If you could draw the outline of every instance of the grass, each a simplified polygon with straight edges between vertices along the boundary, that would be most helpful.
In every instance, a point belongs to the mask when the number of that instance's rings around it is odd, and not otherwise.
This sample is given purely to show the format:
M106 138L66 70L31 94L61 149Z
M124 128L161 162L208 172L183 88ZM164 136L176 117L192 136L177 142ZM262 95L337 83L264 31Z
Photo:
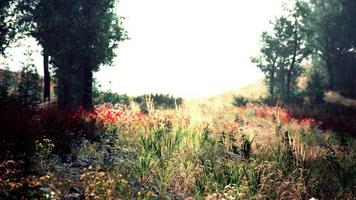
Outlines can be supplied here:
M193 120L187 125L182 125L182 111L175 113L169 119L171 124L164 123L165 119L157 127L150 129L146 132L141 132L134 136L122 134L120 140L130 136L131 148L138 149L138 154L131 166L121 166L125 169L132 168L130 176L126 177L134 185L139 185L141 191L130 191L133 196L139 198L157 198L170 199L177 196L181 198L190 197L194 199L216 198L259 199L302 199L314 197L321 198L351 198L354 194L355 182L338 173L345 173L355 177L355 171L350 168L356 164L352 159L355 154L354 150L331 153L341 147L337 140L333 141L329 138L316 138L313 132L319 129L313 126L302 125L297 122L281 123L268 117L264 118L256 117L256 108L252 106L244 108L222 107L220 112L213 111L209 113L204 105L198 114L199 108L185 108L195 110L195 116L190 116ZM327 173L327 169L335 167L335 173ZM282 134L276 134L276 128L279 124ZM229 123L239 128L224 126L224 123ZM158 114L163 118L169 114L163 112ZM355 147L355 143L351 138L350 147ZM319 144L325 144L329 150ZM239 121L235 122L238 115Z
M284 109L251 104L241 107L235 107L222 100L215 104L213 99L206 100L190 100L179 110L156 110L149 115L141 115L132 110L124 110L113 123L104 125L102 132L107 132L121 162L107 164L100 162L85 167L80 176L80 180L70 180L59 173L66 170L65 166L50 170L45 178L41 177L32 178L42 184L62 193L71 186L79 187L88 197L93 194L98 199L309 199L313 197L320 199L354 199L356 192L356 140L350 137L345 138L330 130L321 130L313 120L296 120ZM87 143L75 152L77 156L99 160L104 159L107 150L101 140ZM45 158L49 158L48 153L52 146L47 144L40 146ZM5 177L1 186L10 190L13 182Z

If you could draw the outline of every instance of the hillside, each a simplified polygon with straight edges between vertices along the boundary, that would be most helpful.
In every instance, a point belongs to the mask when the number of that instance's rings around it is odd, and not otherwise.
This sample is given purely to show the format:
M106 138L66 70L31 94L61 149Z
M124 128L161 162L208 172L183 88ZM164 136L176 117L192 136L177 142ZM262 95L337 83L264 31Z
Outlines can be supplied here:
M254 99L259 97L264 96L267 94L267 89L265 84L263 80L260 80L253 83L248 84L242 87L237 88L233 90L228 91L222 94L211 97L213 99L232 99L234 95L241 95L245 97Z
M231 105L232 100L234 95L241 95L247 98L254 99L265 96L267 93L267 89L262 79L253 83L251 83L241 87L225 92L221 94L210 97L204 98L198 98L186 99L184 102L184 106L187 107L195 107L195 106L200 104L204 104L210 107L217 108L224 106Z

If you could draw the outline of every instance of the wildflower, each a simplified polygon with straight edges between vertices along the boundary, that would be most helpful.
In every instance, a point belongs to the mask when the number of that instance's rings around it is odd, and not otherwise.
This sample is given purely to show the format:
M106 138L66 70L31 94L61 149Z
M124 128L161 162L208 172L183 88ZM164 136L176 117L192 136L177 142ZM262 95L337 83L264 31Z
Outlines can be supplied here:
M151 197L156 196L154 192L150 191L147 193L148 198L149 197Z

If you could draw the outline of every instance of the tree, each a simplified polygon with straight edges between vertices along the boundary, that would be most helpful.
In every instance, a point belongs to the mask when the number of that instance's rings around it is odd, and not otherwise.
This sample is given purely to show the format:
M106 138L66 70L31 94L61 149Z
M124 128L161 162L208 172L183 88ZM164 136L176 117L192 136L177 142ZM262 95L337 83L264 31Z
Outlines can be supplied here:
M15 36L15 32L13 28L13 22L12 18L14 14L14 13L11 12L11 6L13 2L13 0L1 0L0 3L0 54L3 55L6 48L10 43Z
M0 53L4 51L4 50L16 36L22 37L25 36L32 36L34 28L34 24L32 12L38 0L4 0L0 2L0 46L3 46L0 49ZM50 86L49 61L49 57L44 47L43 52L44 82L43 101L50 100Z
M82 106L86 108L92 108L92 87L93 71L99 70L99 66L105 64L109 64L115 55L114 50L118 45L118 42L126 38L125 32L122 28L120 18L114 14L115 0L40 0L35 6L33 11L34 21L36 25L34 35L40 43L48 52L54 67L57 81L58 99L59 106L65 107L76 106Z
M269 93L272 97L274 94L276 73L277 61L279 53L278 50L280 49L278 45L279 43L278 38L275 38L271 35L266 32L263 32L262 37L262 41L261 56L259 57L252 58L251 61L256 64L259 69L264 73L265 73L265 79L267 80L269 89Z
M313 53L318 56L323 60L323 65L327 71L329 85L328 89L333 90L337 90L347 96L356 97L356 81L354 77L356 77L356 53L355 49L356 45L356 29L355 25L356 17L356 2L352 0L326 0L322 1L312 1L313 10L312 14L308 21L309 25L308 45L313 48Z
M50 86L51 82L49 70L49 57L47 51L47 49L43 49L43 61L44 75L44 79L43 96L43 102L47 102L46 101L50 102Z
M325 75L326 77L325 69L322 67L321 62L319 57L313 58L311 68L309 68L308 72L308 76L309 80L305 91L308 96L313 103L319 103L323 102L323 100L325 89L327 84Z
M304 58L305 59L309 52L306 47L303 33L304 25L303 19L309 14L309 10L307 4L301 1L296 1L292 9L285 8L287 15L276 18L273 24L273 31L270 33L264 32L262 35L262 47L260 51L260 56L256 58L252 58L252 62L258 66L265 75L269 88L269 94L272 96L277 95L289 99L294 92L297 79L303 71L301 64Z
M290 98L292 87L292 85L296 85L295 82L297 78L301 75L302 70L301 63L310 53L310 52L306 45L305 35L305 31L304 19L310 15L310 11L309 6L306 2L300 1L296 1L294 8L290 10L292 21L292 29L290 37L290 44L287 45L291 47L291 55L289 68L287 69L286 86L286 94L287 98Z
M6 66L1 77L0 84L0 103L3 103L8 101L13 89L14 83L15 83L14 78L10 71L9 70L8 66Z
M40 83L39 74L38 76L37 70L34 64L32 64L31 53L27 53L27 57L28 57L27 63L24 63L21 73L20 77L20 81L18 87L18 91L19 99L24 105L32 104L40 100L40 89L41 91Z

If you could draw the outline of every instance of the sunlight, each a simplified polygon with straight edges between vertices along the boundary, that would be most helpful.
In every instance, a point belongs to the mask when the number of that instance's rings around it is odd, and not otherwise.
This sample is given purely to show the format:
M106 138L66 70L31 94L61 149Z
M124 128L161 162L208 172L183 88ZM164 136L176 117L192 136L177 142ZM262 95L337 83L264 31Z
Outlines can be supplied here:
M263 77L259 71L250 61L250 57L258 52L258 45L261 32L269 28L269 20L281 11L281 1L270 0L266 1L236 1L232 0L220 1L215 0L175 1L156 0L152 1L134 0L120 0L118 13L125 18L124 25L129 34L130 40L124 41L119 48L117 57L112 67L104 67L95 75L101 84L103 89L133 95L155 92L160 93L169 93L177 96L188 97L198 97L216 95L261 79Z
M356 0L252 0L248 1L226 0L61 0L4 0L0 4L0 199L192 199L210 200L231 199L355 199L356 179L356 52L350 50L356 49Z
M167 93L177 96L186 97L203 97L215 95L244 86L255 81L261 80L263 76L258 68L250 62L250 57L256 54L259 50L259 43L261 32L270 29L269 21L276 15L282 11L282 0L251 1L217 0L174 1L156 0L151 1L137 0L120 0L117 13L125 18L123 24L129 35L130 39L121 43L112 66L103 66L95 75L103 90L110 90L114 92L136 95L148 93ZM7 50L10 57L7 61L11 70L18 71L22 68L20 64L24 57L23 46L31 46L34 61L39 73L43 74L41 47L37 45L33 38L18 41L12 48Z

